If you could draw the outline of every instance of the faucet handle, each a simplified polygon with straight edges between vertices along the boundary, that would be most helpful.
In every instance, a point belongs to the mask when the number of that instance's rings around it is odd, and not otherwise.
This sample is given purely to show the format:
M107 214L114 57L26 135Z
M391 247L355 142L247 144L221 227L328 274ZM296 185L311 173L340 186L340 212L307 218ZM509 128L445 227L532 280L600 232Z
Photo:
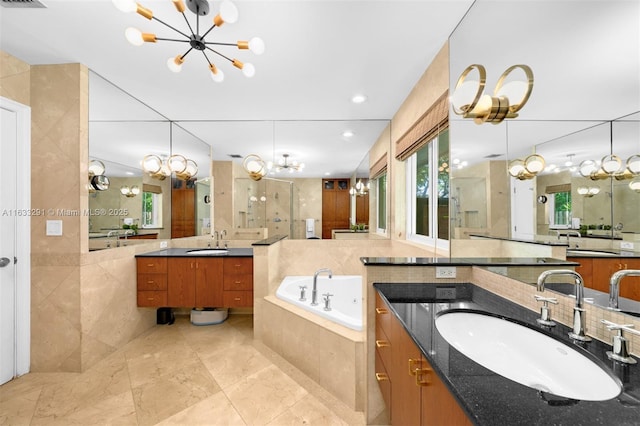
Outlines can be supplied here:
M543 305L540 312L540 318L537 318L536 321L537 323L545 326L552 327L557 324L551 319L551 313L548 306L548 303L558 304L557 298L551 298L543 297L538 295L534 295L534 298L538 301L542 301Z
M627 339L622 334L623 330L640 336L640 331L633 328L634 324L618 324L602 319L601 322L605 324L606 328L612 331L617 331L617 335L613 336L612 351L607 351L606 353L609 359L628 364L636 364L637 362L634 358L629 355L627 347Z
M541 301L544 302L545 307L547 304L548 303L558 304L557 298L549 297L550 298L540 296L538 295L534 295L534 297L537 301Z

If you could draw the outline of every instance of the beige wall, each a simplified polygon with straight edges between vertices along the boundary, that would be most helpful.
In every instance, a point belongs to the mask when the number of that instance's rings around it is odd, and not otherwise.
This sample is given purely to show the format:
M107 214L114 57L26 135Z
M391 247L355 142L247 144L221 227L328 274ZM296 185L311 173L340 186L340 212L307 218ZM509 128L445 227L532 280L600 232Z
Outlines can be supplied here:
M78 64L31 66L5 53L0 51L0 95L32 106L31 151L32 174L31 179L32 208L44 209L45 215L31 217L31 371L82 371L155 323L155 311L137 309L135 294L135 272L132 250L144 250L144 246L129 247L88 254L88 216L82 213L88 208L87 173L88 153L88 69ZM45 236L46 220L61 220L63 224L63 237Z

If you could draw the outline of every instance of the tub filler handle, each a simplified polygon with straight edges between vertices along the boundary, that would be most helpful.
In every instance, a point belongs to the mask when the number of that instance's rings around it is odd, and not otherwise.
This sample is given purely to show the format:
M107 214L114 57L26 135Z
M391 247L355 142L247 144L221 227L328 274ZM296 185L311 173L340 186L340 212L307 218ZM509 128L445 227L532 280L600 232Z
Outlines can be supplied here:
M301 285L299 286L300 290L300 296L299 301L306 301L306 290L307 286L305 285Z
M323 309L326 311L331 311L332 309L330 305L331 300L330 297L334 295L329 293L324 293L323 296L325 296L323 299L325 305Z

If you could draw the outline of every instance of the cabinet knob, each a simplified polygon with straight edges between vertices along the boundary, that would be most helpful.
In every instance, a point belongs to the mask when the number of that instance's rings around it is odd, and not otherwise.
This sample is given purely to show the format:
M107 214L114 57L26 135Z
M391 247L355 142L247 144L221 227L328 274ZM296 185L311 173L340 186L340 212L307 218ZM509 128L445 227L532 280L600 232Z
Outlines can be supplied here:
M147 281L148 284L152 284L155 282L153 281Z
M408 369L409 375L416 375L416 373L419 369L419 367L421 364L421 359L415 359L409 358L408 361ZM414 367L414 364L416 364L419 366Z
M237 284L241 284L243 282L241 281L236 281L233 283Z
M239 301L242 299L239 297L235 297L234 299L235 301Z
M155 265L153 263L149 263L148 265L147 263L147 267L152 267Z
M148 301L152 301L155 299L152 297L148 297L147 299Z
M377 348L388 347L390 346L390 343L388 341L382 340L377 340L376 339L375 344Z
M388 310L384 308L376 308L375 310L377 314L387 314L388 312Z

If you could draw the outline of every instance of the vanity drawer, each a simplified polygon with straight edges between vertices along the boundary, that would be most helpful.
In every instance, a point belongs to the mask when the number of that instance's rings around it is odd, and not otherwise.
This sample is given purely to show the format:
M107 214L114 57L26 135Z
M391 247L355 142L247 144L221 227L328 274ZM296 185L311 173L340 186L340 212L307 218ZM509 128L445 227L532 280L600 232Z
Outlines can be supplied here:
M375 376L379 386L384 401L389 412L391 408L391 382L385 366L382 361L380 355L376 349L375 358Z
M235 258L224 258L223 270L225 276L246 275L253 275L253 257L237 257Z
M167 290L167 274L159 274L139 273L137 277L137 288L139 291L148 290L146 291L163 290Z
M141 257L136 259L137 261L137 273L167 273L167 257Z
M391 341L381 326L380 321L376 321L376 335L374 344L376 349L376 354L381 358L381 362L388 368L390 368L392 364L392 360L391 358L392 354Z
M142 307L160 307L167 306L167 291L137 291L137 306Z
M223 282L223 287L225 291L232 290L253 290L253 274L238 274L236 275L225 275Z
M376 294L375 320L376 324L380 323L380 326L387 336L391 336L391 328L392 314L390 310L377 291Z
M235 307L253 307L253 291L224 291L223 294L224 307L232 308Z

